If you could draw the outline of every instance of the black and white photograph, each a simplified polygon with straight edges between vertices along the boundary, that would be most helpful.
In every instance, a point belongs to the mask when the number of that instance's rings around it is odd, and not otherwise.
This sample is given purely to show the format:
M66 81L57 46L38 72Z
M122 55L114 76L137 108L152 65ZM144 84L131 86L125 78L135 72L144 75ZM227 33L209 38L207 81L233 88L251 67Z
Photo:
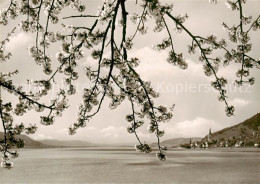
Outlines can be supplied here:
M0 0L0 184L260 184L260 0Z

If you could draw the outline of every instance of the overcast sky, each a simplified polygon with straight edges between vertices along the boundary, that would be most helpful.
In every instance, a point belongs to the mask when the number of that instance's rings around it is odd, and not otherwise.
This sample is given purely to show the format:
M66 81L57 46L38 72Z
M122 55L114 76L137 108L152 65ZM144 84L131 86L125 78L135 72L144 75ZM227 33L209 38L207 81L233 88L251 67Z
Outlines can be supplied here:
M169 122L162 125L166 133L163 139L182 137L192 137L196 136L203 137L208 133L209 127L214 132L229 126L239 123L260 111L260 84L259 86L260 72L255 70L250 73L256 78L255 86L245 86L241 88L237 88L231 83L234 81L236 72L240 66L235 64L221 69L218 74L227 78L229 82L228 89L228 102L236 107L235 116L229 118L225 114L225 105L217 100L218 92L211 88L210 84L211 78L205 76L202 68L202 64L198 59L197 55L191 55L187 54L187 44L190 44L190 39L185 33L179 34L174 33L173 39L177 52L183 52L189 66L187 70L182 70L167 63L168 51L154 51L151 46L166 37L166 33L153 33L152 28L154 24L153 21L148 21L147 25L152 29L144 36L138 35L136 39L134 48L130 51L130 55L138 57L141 61L141 63L137 70L141 75L144 80L152 82L152 86L160 92L160 97L156 100L157 104L163 104L168 105L176 104L173 119ZM85 140L98 143L137 143L134 136L127 133L126 128L128 124L125 119L125 115L131 111L128 100L115 110L110 110L108 107L109 100L106 100L99 114L92 119L84 129L79 129L77 134L73 136L68 136L68 127L76 120L77 106L82 100L81 96L82 86L91 84L84 76L84 66L92 66L94 61L88 55L86 51L86 57L80 62L78 70L81 76L78 82L79 90L78 94L70 98L70 106L61 118L58 118L53 126L46 127L39 125L38 132L31 137L38 139L44 139L48 138L61 139L76 139ZM173 15L175 15L187 13L190 17L185 24L195 35L200 35L204 36L214 34L220 38L226 38L226 34L221 26L223 21L232 25L238 23L238 12L233 12L226 7L223 1L216 5L209 4L207 0L185 1L174 1ZM37 66L32 59L28 56L27 48L36 39L31 35L21 32L17 32L11 37L11 42L7 45L7 49L12 52L13 55L9 62L0 65L0 72L8 72L18 69L20 73L17 77L14 77L14 82L18 84L26 84L26 79L35 78L42 78L42 74L41 67ZM251 35L253 47L252 51L250 55L255 58L260 58L260 38L258 32ZM15 118L15 122L39 123L39 114L32 111L21 117ZM260 2L250 0L244 10L246 14L251 14L255 19L259 12ZM138 132L142 140L148 142L152 142L156 139L154 134L149 134L146 129L149 124L145 124ZM92 0L87 2L86 14L96 14L96 10L102 1L96 1ZM6 27L0 26L0 35L2 41L5 36L18 22L13 22ZM135 1L130 1L127 6L129 13L140 10L134 4ZM15 102L15 97L3 92L2 96L4 100ZM64 23L73 24L80 23L76 19L63 21ZM93 23L90 19L79 19L87 25ZM52 50L58 51L60 48L55 48L48 51L55 59L55 54ZM0 1L1 8L6 7L8 1ZM134 31L134 27L129 27L128 34L132 35ZM66 11L67 15L75 15L79 13L71 11ZM50 29L58 29L51 26ZM55 60L53 60L55 66L57 65ZM117 34L121 33L120 29Z

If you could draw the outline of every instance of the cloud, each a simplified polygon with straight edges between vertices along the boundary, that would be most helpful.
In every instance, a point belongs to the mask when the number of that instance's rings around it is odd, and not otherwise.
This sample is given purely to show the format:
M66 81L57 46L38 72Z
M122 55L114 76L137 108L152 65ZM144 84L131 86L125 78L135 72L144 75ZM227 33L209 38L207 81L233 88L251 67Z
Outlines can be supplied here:
M117 138L123 136L122 133L124 129L123 127L119 127L109 126L105 128L104 128L99 131L101 134L101 136L107 139L112 139L112 140Z
M136 69L141 75L141 76L145 78L145 80L149 80L152 78L156 78L161 76L176 77L181 76L194 75L194 76L206 78L205 74L204 73L202 63L197 63L190 59L185 59L188 64L188 68L185 70L183 70L178 67L168 63L167 60L168 56L168 52L165 50L161 51L157 51L149 47L143 47L145 48L138 49L134 49L131 51L129 51L129 56L132 57L136 57L140 59L140 64Z
M81 128L77 131L81 133L83 130L83 134L85 134L85 133L90 131L94 131L97 129L95 127L91 126L85 128ZM56 133L66 135L68 135L68 128L63 128L61 129L54 132Z
M115 133L106 133L105 132L104 137L108 137L114 139L119 137L119 135Z
M26 47L28 44L32 39L29 35L23 32L18 33L17 35L13 36L10 39L10 43L9 41L6 45L6 49L10 51L13 51L17 49L22 47Z
M99 138L103 140L102 142L105 143L116 143L129 142L133 142L134 139L135 141L135 136L131 135L132 134L127 133L126 128L122 126L118 127L113 126L109 126L107 127L102 129L98 131L99 137ZM144 133L143 136L145 136Z
M100 134L101 132L101 137L103 134L103 137L109 137L116 138L120 136L121 136L126 133L126 132L125 128L121 126L122 127L107 126L109 127L104 128L99 131Z
M87 130L96 130L96 128L92 126L88 127L87 126Z
M210 127L212 131L213 132L217 131L225 127L223 124L218 123L213 120L206 119L202 117L198 117L192 120L188 120L175 123L173 126L169 126L169 124L166 124L161 127L165 130L165 138L182 137L203 137L208 134Z
M238 107L242 107L248 105L250 102L240 98L234 98L231 102L230 100L230 104L234 105L236 107L237 106Z
M168 53L166 50L158 51L153 49L149 47L144 47L140 49L133 49L128 52L128 58L135 57L137 57L140 61L140 63L138 67L136 67L136 71L146 80L150 80L158 77L159 76L166 76L175 77L181 75L192 75L200 77L206 78L205 73L204 75L203 67L201 63L197 63L190 59L186 59L186 60L188 64L188 69L184 70L181 69L177 66L172 66L174 65L168 63L167 61ZM95 68L97 67L97 60L95 60L90 56L88 56L85 61L86 62L81 63L82 66L89 66ZM103 58L109 58L110 56L110 51L107 52L103 54Z
M129 57L136 57L140 60L140 64L137 68L137 71L142 74L146 78L150 76L156 76L166 72L170 72L169 65L167 62L167 53L166 51L162 51L158 52L148 47L145 47L140 49L135 49L129 52Z
M118 130L119 129L113 126L109 126L109 127L104 128L99 131L101 133L109 133L114 132Z
M48 136L42 133L38 133L40 134L34 134L30 136L32 138L36 140L40 140L49 139L54 139L50 136Z
M66 134L64 133L68 134L68 128L63 128L61 129L56 131L56 133L61 134Z
M151 134L145 133L140 132L139 134L138 132L138 137L141 138L145 139L146 138L151 138Z

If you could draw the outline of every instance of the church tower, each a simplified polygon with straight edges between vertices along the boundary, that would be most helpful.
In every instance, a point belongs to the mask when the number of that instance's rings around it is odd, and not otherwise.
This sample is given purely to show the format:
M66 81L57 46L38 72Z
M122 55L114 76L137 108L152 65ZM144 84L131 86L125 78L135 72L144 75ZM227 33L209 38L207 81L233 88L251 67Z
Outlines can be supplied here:
M208 139L208 143L210 141L212 133L211 135L211 127L209 130Z

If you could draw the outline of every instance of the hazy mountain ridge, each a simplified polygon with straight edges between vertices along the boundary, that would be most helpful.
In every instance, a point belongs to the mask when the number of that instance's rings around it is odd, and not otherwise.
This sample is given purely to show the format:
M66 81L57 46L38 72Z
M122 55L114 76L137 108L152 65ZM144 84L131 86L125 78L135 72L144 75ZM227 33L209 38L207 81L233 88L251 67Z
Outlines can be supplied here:
M257 114L246 120L236 125L229 127L226 128L216 132L212 133L210 137L210 142L212 142L216 144L221 142L228 141L230 145L231 146L235 144L236 144L236 142L242 141L244 142L246 146L253 146L254 143L259 143L260 141L260 113L257 113ZM209 141L208 140L208 135L207 135L200 141L205 142Z
M36 149L41 148L50 148L67 147L82 147L95 146L95 144L85 141L77 140L73 140L63 141L52 139L38 140L34 140L28 136L26 135L16 135L15 138L18 139L22 139L24 142L24 148L32 148ZM4 136L4 132L0 132L0 139L3 140Z
M52 139L44 139L46 140L42 140L38 141L44 144L58 147L83 147L96 146L96 144L86 141L78 140L70 140L64 141Z
M54 146L46 145L38 141L33 140L33 139L26 135L16 135L15 138L18 139L22 139L24 142L24 148L36 148L34 149L39 148L51 148ZM4 139L4 133L2 132L0 132L0 138L1 140Z

